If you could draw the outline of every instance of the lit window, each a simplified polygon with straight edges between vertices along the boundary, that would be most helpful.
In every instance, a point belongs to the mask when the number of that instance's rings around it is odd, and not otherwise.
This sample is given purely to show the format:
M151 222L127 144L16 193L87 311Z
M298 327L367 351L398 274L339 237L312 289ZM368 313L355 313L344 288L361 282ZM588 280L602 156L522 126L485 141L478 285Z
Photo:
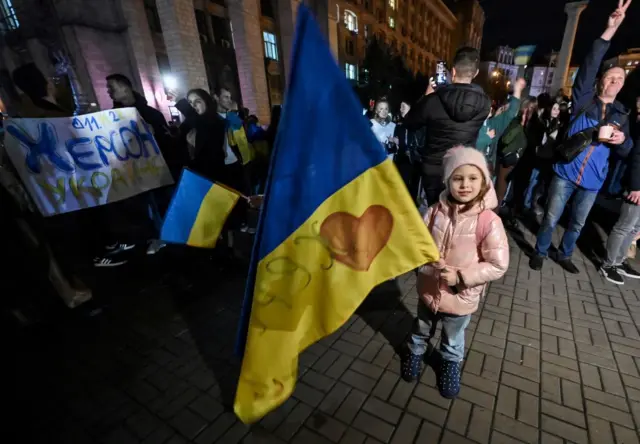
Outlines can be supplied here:
M264 31L263 36L265 51L265 57L274 60L278 60L278 52L275 35L271 33Z
M389 17L388 21L389 25L389 27L393 28L394 30L395 28L395 21L393 17Z
M3 19L0 23L0 32L6 32L12 30L18 29L20 25L14 8L12 4L12 0L0 0L0 16Z
M345 70L346 78L352 80L356 80L357 76L357 71L356 66L352 64L346 63L345 66Z
M396 0L389 0L389 7L393 10L397 9L396 8Z
M345 26L349 31L356 32L358 31L357 21L357 17L356 14L351 11L345 10L344 15L344 22Z

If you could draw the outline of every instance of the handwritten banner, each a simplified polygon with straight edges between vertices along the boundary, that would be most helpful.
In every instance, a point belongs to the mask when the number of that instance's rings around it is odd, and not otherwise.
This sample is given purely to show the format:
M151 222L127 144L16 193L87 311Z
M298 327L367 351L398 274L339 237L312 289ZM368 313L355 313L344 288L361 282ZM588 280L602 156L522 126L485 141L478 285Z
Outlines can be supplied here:
M153 135L151 127L140 117L135 108L123 108L67 118L49 118L9 119L6 124L5 147L27 190L44 216L50 216L106 204L125 199L150 190L174 183Z

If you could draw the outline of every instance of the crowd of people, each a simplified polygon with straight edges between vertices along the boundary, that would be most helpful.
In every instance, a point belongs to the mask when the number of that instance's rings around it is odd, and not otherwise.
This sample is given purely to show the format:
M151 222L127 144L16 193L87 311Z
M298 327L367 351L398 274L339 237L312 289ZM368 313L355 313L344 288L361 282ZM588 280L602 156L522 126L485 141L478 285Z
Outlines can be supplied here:
M33 251L33 263L42 264L39 275L47 276L52 286L68 305L73 306L90 299L91 290L83 283L87 259L93 255L93 267L101 268L122 266L139 253L153 255L166 246L159 238L163 217L172 197L174 186L160 188L116 202L86 210L66 213L46 218L39 216L23 188L2 186L0 196L12 229L18 226L32 241L29 246ZM260 194L265 186L270 150L275 140L280 112L279 106L273 108L271 124L265 130L247 108L239 110L229 87L219 86L212 95L202 89L193 89L175 104L185 117L179 125L168 124L163 114L149 105L144 96L134 90L131 80L122 74L115 73L106 77L107 91L113 102L113 108L134 107L150 127L161 153L174 180L178 183L182 169L187 168L212 181L224 184L247 196ZM22 93L20 108L14 117L31 118L72 117L73 111L65 108L57 97L56 87L32 62L14 69L13 80ZM251 233L253 228L248 225L247 213L249 202L242 198L227 221L224 240L221 244L222 256L234 255L233 233L239 230ZM3 178L11 177L15 184L20 181L4 153L0 162Z
M600 270L604 278L621 286L624 277L638 279L640 275L624 261L640 230L640 107L630 112L616 98L625 81L625 70L616 66L601 66L610 41L624 20L629 3L622 2L609 18L606 29L580 66L570 102L564 95L525 97L526 81L517 79L507 102L496 106L480 86L473 83L479 71L480 56L475 48L458 49L452 65L450 85L431 85L417 102L402 101L396 123L390 120L390 103L384 99L377 100L371 118L371 131L387 151L416 202L440 252L441 260L418 270L418 291L421 297L415 327L409 339L401 373L409 381L419 376L426 345L438 321L442 323L441 362L438 383L442 396L454 399L460 390L460 364L464 355L464 332L488 283L501 277L508 267L509 249L504 225L516 227L520 218L541 218L530 268L540 271L550 252L553 233L570 200L567 227L554 259L569 273L581 272L571 259L582 228L609 173L612 155L626 166L624 202L618 220L607 240L607 255ZM151 107L125 75L113 74L105 79L114 108L134 107L153 130L154 137L176 182L185 167L212 181L234 188L246 196L262 194L265 185L271 149L275 142L280 113L275 107L267 130L245 109L239 109L229 88L220 85L210 94L202 89L192 89L175 104L184 117L179 126L169 126L161 112ZM161 188L116 203L42 219L19 203L23 197L9 196L2 187L3 208L11 208L11 215L36 241L38 254L48 257L42 273L57 281L53 287L78 292L87 291L76 271L78 231L89 226L101 245L92 265L99 267L123 266L132 251L141 247L153 255L165 245L158 241L159 228L173 189ZM25 96L19 117L61 117L73 115L57 102L53 85L32 63L14 70L13 79ZM248 201L240 200L227 223L227 247L232 245L232 230L246 230ZM50 273L53 266L63 273Z

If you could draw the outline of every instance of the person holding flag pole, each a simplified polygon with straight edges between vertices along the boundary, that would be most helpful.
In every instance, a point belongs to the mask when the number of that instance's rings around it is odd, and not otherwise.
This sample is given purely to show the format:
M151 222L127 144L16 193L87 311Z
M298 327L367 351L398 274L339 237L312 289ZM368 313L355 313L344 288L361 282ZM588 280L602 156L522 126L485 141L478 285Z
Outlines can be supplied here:
M238 336L237 352L244 354L234 405L235 414L245 423L253 423L280 405L292 394L297 377L298 355L310 345L335 331L346 322L373 288L385 281L439 259L438 251L396 168L372 133L351 87L338 67L318 26L308 8L301 3L298 10L296 35L292 56L290 83L272 159L258 227Z

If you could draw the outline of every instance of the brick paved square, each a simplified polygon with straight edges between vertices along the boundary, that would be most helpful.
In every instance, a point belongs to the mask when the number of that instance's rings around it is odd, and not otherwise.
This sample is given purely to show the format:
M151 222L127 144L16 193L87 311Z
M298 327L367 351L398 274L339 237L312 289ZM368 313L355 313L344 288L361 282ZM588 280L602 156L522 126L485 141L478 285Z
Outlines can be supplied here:
M38 420L21 442L40 444L48 439L58 442L137 444L230 443L256 444L313 443L375 444L536 443L544 444L595 443L638 443L640 418L640 282L630 282L620 289L602 281L594 265L577 252L575 258L583 272L576 278L548 260L541 274L528 269L528 259L513 243L510 269L505 277L492 285L466 333L468 350L463 363L462 390L455 402L439 397L432 357L427 359L420 380L410 384L399 378L400 361L393 348L408 333L418 302L413 274L396 279L402 294L392 301L375 301L366 314L359 309L339 331L308 348L300 359L300 378L292 397L250 429L238 421L231 409L240 363L233 355L233 339L241 303L244 276L221 279L225 286L186 298L183 289L157 284L157 272L143 284L144 290L122 289L123 298L105 316L101 338L73 336L63 328L50 344L29 343L24 348L30 355L16 364L24 373L15 384L23 389L23 402L38 405L46 398L51 414L28 414ZM35 379L24 361L52 370ZM74 431L66 430L65 416L73 420ZM431 340L437 355L439 334Z

